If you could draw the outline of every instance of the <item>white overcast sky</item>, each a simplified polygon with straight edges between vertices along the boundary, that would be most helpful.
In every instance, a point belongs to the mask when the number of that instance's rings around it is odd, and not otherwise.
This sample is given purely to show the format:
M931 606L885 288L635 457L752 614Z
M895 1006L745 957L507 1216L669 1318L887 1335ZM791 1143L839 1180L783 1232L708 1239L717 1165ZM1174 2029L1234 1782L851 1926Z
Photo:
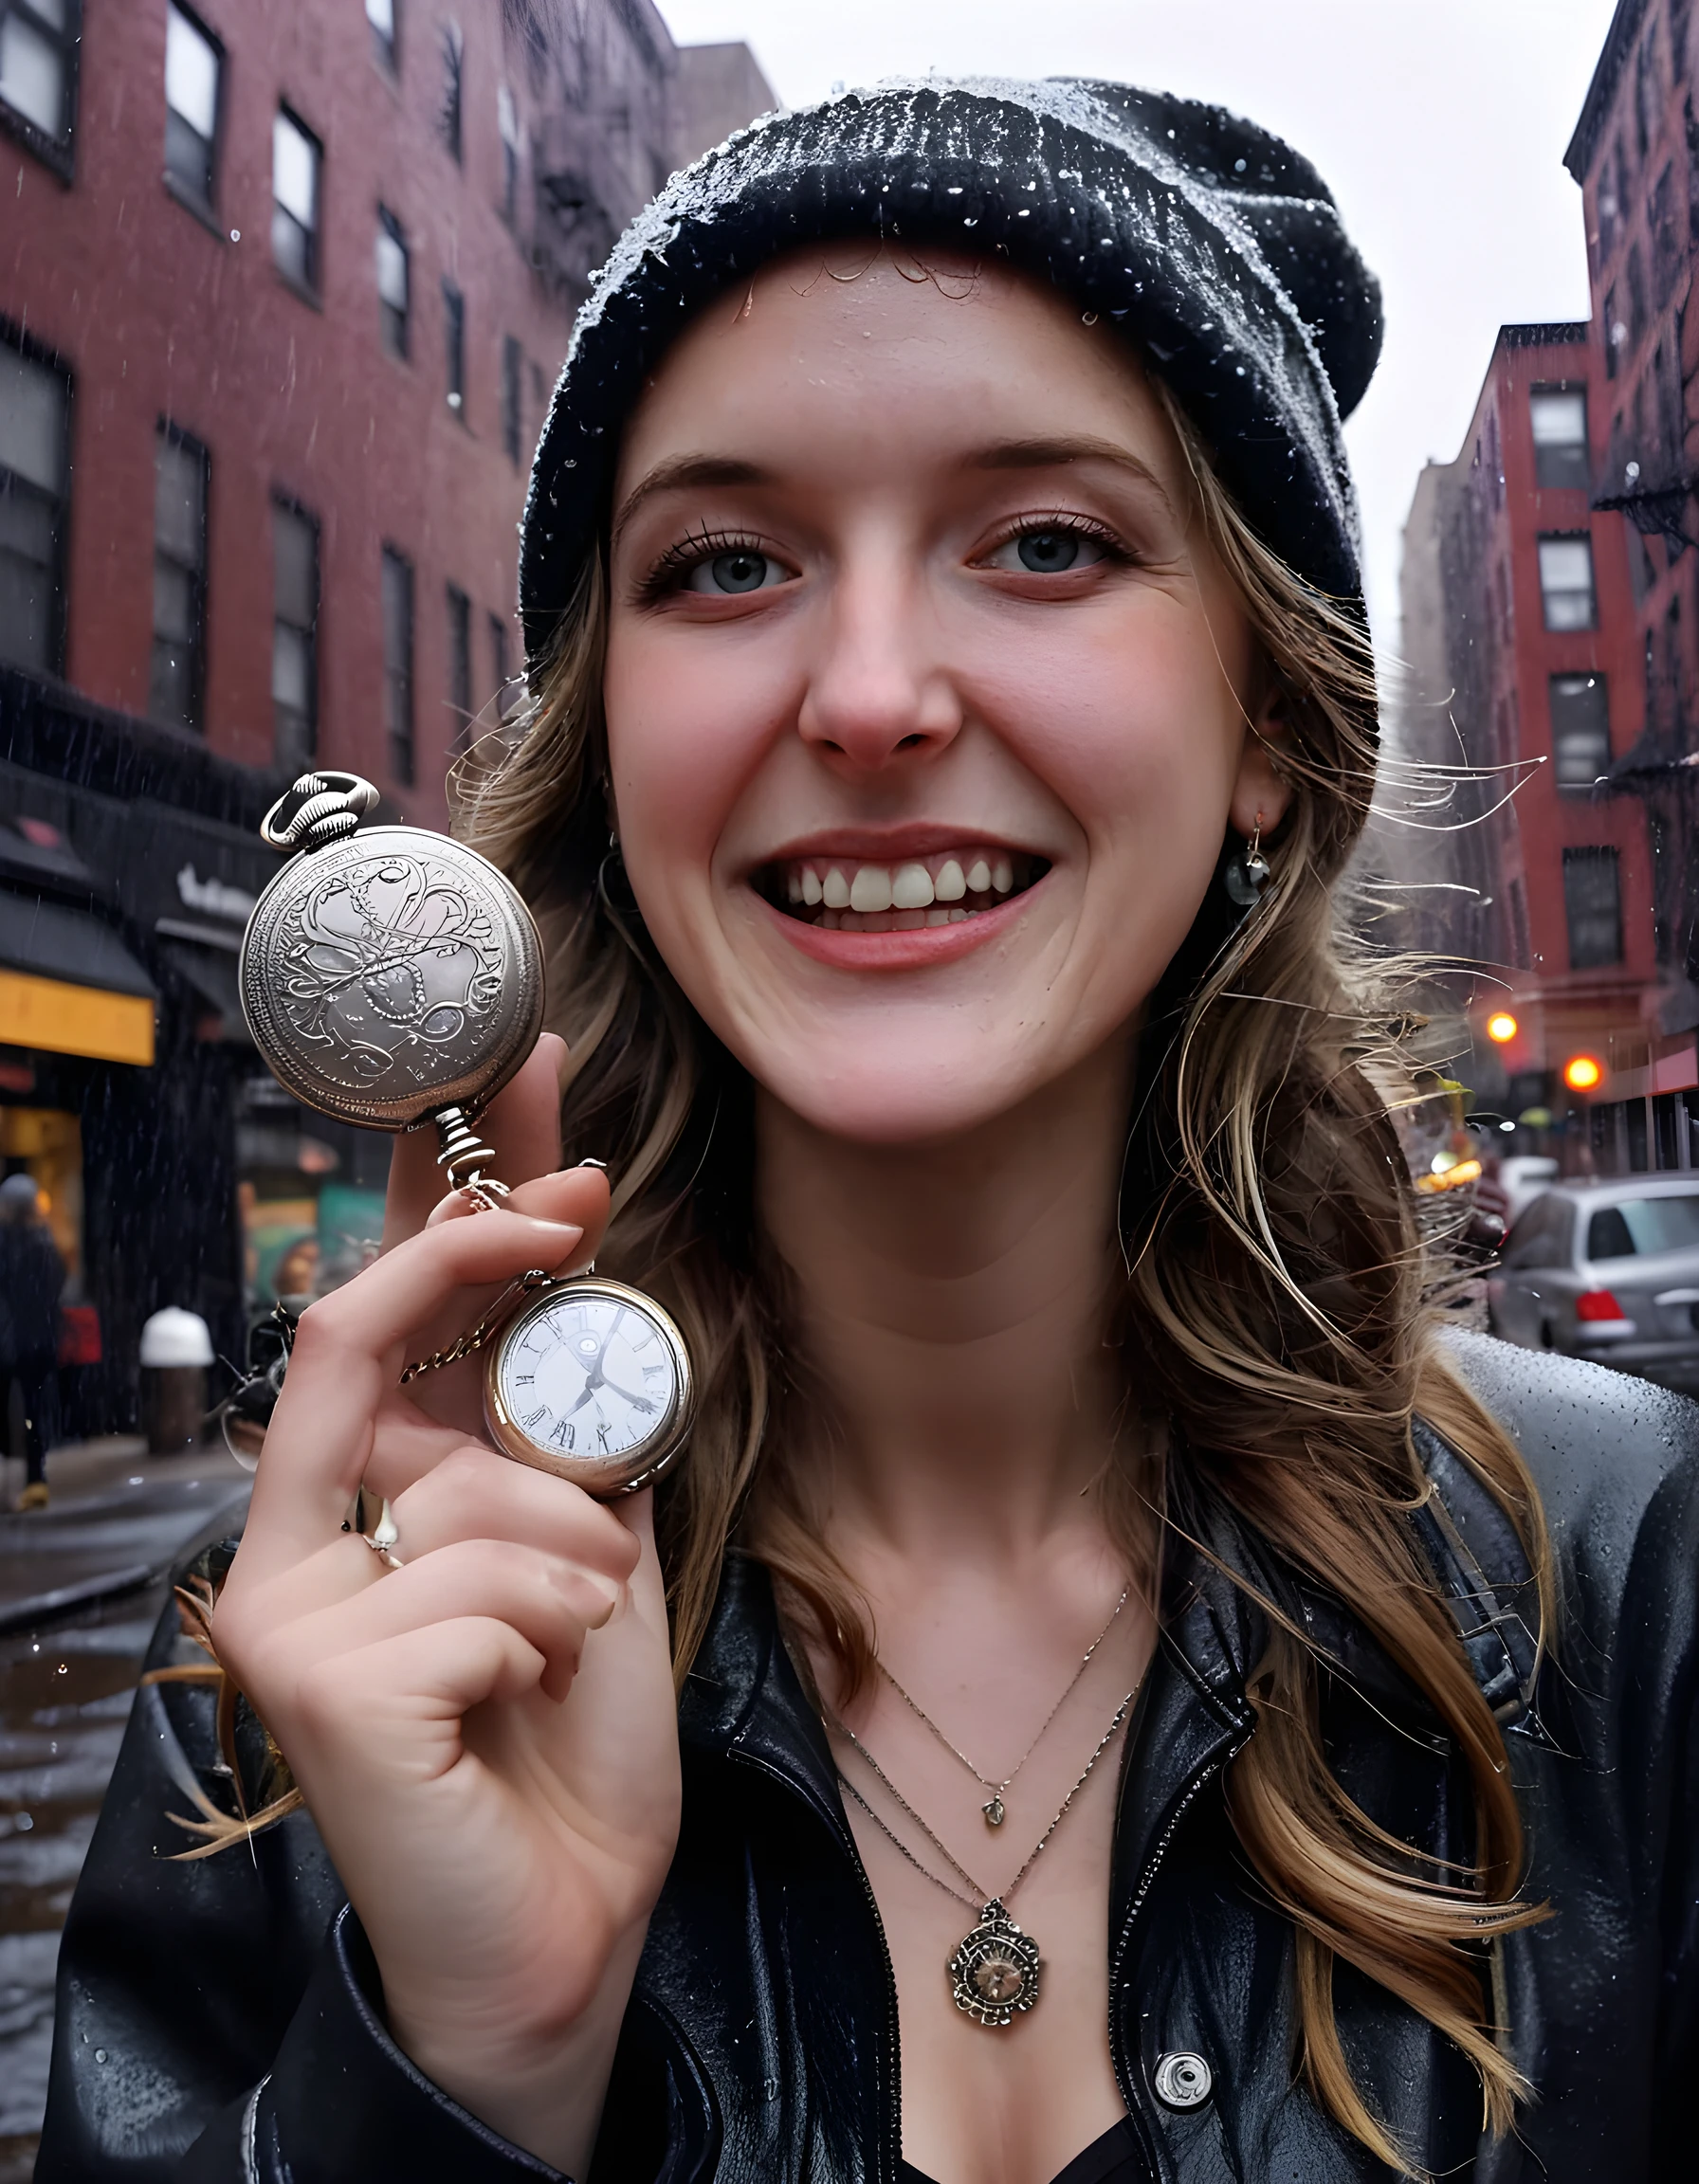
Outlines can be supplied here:
M658 0L680 43L746 39L781 100L795 106L848 84L915 72L1098 75L1211 100L1256 118L1311 156L1337 197L1348 228L1383 283L1388 334L1377 378L1346 430L1364 511L1369 599L1379 644L1396 647L1399 534L1422 462L1456 455L1501 322L1586 318L1588 306L1580 191L1561 163L1614 9L1611 0Z

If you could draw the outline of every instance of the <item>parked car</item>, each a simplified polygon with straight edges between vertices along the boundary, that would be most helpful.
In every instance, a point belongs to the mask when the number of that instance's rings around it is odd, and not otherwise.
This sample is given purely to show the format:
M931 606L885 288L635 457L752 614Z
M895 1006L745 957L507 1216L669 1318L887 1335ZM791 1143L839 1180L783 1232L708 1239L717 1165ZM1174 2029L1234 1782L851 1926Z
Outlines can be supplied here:
M1543 1191L1515 1220L1487 1287L1493 1332L1525 1347L1551 1349L1589 1358L1672 1387L1699 1394L1699 1174L1558 1183Z
M1498 1169L1498 1180L1509 1201L1507 1223L1513 1224L1529 1203L1558 1178L1559 1163L1553 1156L1514 1156L1502 1159Z

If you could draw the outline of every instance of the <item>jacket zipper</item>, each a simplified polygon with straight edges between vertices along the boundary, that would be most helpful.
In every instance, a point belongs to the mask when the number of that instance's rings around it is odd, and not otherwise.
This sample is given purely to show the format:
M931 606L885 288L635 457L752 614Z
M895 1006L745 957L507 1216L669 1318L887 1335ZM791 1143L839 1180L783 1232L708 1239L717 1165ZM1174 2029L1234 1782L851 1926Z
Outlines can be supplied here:
M877 1940L885 1982L886 2004L886 2054L891 2091L882 2138L884 2160L878 2184L896 2184L901 2159L901 2049L899 2010L894 1970L877 1901L851 1836L831 1823L789 1775L767 1761L741 1750L734 1741L727 1755L779 1784L818 1819L826 1819L827 1829L849 1860L862 1892Z
M1187 1811L1213 1779L1226 1768L1251 1739L1249 1731L1193 1775L1172 1811L1147 1860L1124 1922L1110 1970L1108 2029L1112 2061L1129 2115L1137 2119L1153 2179L1160 2179L1164 2169L1156 2153L1155 2134L1134 2079L1120 2033L1120 2014L1115 2002L1123 1983L1125 1960L1138 1918L1147 1899L1168 1848Z

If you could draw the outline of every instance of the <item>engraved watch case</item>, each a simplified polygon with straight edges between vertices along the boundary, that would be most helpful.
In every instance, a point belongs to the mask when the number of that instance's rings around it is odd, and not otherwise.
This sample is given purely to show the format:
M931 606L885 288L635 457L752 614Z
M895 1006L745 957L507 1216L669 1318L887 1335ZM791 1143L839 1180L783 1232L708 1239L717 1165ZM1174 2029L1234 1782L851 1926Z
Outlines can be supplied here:
M291 860L266 886L248 923L238 969L242 1005L254 1041L285 1088L305 1104L345 1122L389 1130L411 1129L446 1108L482 1107L513 1076L537 1042L543 1006L542 954L531 913L504 876L483 856L448 837L405 826L380 826L351 833Z

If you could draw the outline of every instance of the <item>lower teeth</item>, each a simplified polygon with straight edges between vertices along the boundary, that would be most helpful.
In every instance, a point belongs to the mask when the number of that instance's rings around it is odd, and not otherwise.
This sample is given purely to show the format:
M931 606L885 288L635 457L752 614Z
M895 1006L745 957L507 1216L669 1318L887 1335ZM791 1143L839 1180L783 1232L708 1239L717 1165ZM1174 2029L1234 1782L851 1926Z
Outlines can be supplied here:
M850 910L821 909L815 921L824 929L876 933L910 930L965 921L978 912L960 907L936 908L928 910L895 911L877 913L859 913Z

